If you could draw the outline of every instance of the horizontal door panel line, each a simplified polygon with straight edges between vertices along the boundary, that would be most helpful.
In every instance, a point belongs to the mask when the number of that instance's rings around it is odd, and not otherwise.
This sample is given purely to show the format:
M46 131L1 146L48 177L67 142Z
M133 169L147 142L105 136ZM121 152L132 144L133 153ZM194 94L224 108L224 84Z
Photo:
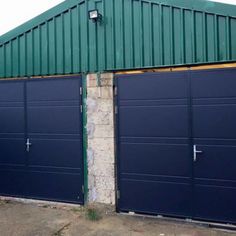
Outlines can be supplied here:
M137 145L135 144L144 145L153 145L160 146L158 145L163 146L187 146L188 148L188 144L186 143L187 144L183 144L179 143L181 144L173 143L155 143L157 142L153 143L144 143L138 142L140 143L125 142L120 142L120 144L131 145Z
M74 141L72 142L77 142L81 140L80 138L78 139L74 139L70 138L72 139L68 139L62 138L63 139L57 138L36 138L31 136L31 138L30 136L31 141L62 141L69 142Z
M196 184L195 182L195 188L200 187L214 188L229 189L236 190L236 185L234 186L217 185L203 184Z
M40 100L31 100L28 98L27 102L28 104L35 103L39 103L43 102L41 103L49 102L53 102L51 103L56 102L63 102L67 103L68 102L79 103L81 99L80 100L80 96L76 97L78 98L72 99L68 99L64 98L66 99L53 100L49 99L49 100L44 99ZM79 94L79 91L78 92Z
M38 165L32 165L30 164L29 163L28 168L43 168L56 169L61 170L59 169L64 170L80 170L83 168L79 167L66 167L62 166L64 167L56 166L52 166Z
M213 145L199 144L198 145L197 143L198 146L205 147L224 147L228 148L233 147L231 148L236 148L236 144L234 145L224 145L226 144L222 145L221 144L217 145L215 144Z
M20 104L24 105L24 100L20 101L16 101L10 100L12 101L4 100L0 100L0 106L1 104L1 103L6 104L10 103L10 104L14 103L15 104L19 104L22 105Z
M186 177L182 176L177 176L165 175L161 175L147 174L133 173L129 172L128 174L128 172L124 172L120 171L121 176L122 175L126 175L141 176L154 177L158 177L163 178L161 177L167 178L165 177L170 178L182 178L187 179L185 178L190 178L191 176Z
M172 182L165 180L144 180L136 179L132 179L122 178L121 176L120 180L121 182L123 181L134 182L138 182L153 183L157 183L166 184L177 185L175 184L180 185L190 185L191 187L191 179L189 179L189 181L185 183L181 182L176 182L172 181Z
M155 105L150 106L146 105L147 106L143 105L134 105L136 106L132 105L121 105L120 104L119 109L134 108L149 108L164 107L171 107L169 106L176 107L186 107L188 106L187 102L186 104L171 104Z
M7 106L0 106L0 108L7 109L22 109L23 111L24 107L25 106L9 106L5 105Z
M32 170L27 170L26 173L36 173L49 174L64 175L76 175L81 176L82 174L81 170L80 172L62 172L48 171Z
M63 133L57 133L59 134L52 133L54 134L50 133L42 133L32 132L27 133L30 135L41 135L54 136L58 136L62 135L67 136L81 136L80 133L76 134L78 133L75 134L71 133L73 134Z
M216 97L194 97L193 95L192 99L194 103L194 101L203 100L223 100L221 99L226 100L235 99L236 101L236 97L234 96L220 97L222 96Z
M171 142L176 143L177 141L177 145L180 142L182 142L182 144L186 144L188 142L188 138L182 137L153 137L139 137L127 136L123 136L118 139L120 143L126 142L137 143L135 142L139 143L137 142L145 143L147 141L151 143L154 142L159 142L163 143L164 142L168 143Z
M199 99L194 99L192 104L194 105L203 104L208 104L206 103L213 104L232 104L236 103L236 99L228 99L220 98L218 99L203 99L197 100Z
M232 106L236 106L236 102L234 105L234 103L230 104L226 104L220 103L222 104L197 104L199 105L193 104L193 109L197 107L223 107Z
M56 108L60 108L58 107L63 108L77 108L80 112L80 104L76 105L38 105L36 106L30 105L26 106L31 109L36 109L49 108L51 107Z
M186 138L184 137L174 137L160 136L145 136L147 137L140 136L136 137L132 136L119 136L120 139L125 138L159 138L174 139L187 139L188 140L187 136Z
M177 104L184 105L182 104L187 105L187 101L186 100L180 101L174 100L176 101L147 101L139 102L141 101L136 101L130 102L132 101L126 101L120 102L119 106L121 107L128 106L135 106L137 103L137 106L150 106L167 105L179 105Z
M215 182L230 183L235 183L236 185L236 178L235 180L223 179L222 178L216 179L207 178L201 177L195 177L195 181L204 181Z
M25 138L23 135L22 137L0 137L1 140L11 140L24 141L25 139ZM1 133L0 135L1 136Z
M153 102L158 101L156 102L161 101L185 101L189 99L186 97L182 97L180 98L167 98L151 99L125 99L119 98L119 103L126 101L129 102L129 101L131 102L135 101L136 102Z
M220 101L214 102L207 101L205 102L194 102L193 104L193 108L198 109L202 107L204 107L204 108L208 106L209 107L211 107L220 106L221 108L226 107L231 105L235 105L236 103L236 101L231 101L233 102L228 101L227 104L225 101L221 101L220 103Z
M24 109L24 105L23 107L20 103L19 105L15 104L10 105L8 104L0 104L0 109L3 109L1 108L6 109L6 108L9 109L13 109L11 108L17 109L15 108L20 109L18 108L23 109Z
M197 141L202 141L200 140L205 141L209 141L207 140L212 141L236 141L236 139L228 138L220 138L206 137L202 138L198 137L194 137L194 140ZM214 145L210 145L208 146L212 146ZM198 145L200 145L199 143ZM216 146L218 146L217 144ZM206 145L207 147L207 144Z

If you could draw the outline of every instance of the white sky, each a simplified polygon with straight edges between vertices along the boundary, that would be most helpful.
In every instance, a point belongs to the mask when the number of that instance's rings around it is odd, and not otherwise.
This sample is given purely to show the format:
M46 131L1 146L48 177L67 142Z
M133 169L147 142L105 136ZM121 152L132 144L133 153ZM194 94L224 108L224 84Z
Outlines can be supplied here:
M38 15L42 13L56 5L64 1L62 0L0 0L0 35L1 35L33 18Z
M29 20L45 11L58 4L64 1L62 0L0 0L1 5L0 10L0 35L1 35ZM236 0L214 0L214 1L227 3L234 4L236 5Z

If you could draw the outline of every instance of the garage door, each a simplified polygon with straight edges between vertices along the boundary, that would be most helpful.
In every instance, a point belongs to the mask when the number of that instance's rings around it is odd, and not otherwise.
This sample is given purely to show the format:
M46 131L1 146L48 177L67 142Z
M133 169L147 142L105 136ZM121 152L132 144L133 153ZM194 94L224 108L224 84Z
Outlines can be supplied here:
M235 202L236 196L236 76L236 70L220 70L188 72L150 73L131 75L120 75L116 77L116 85L118 89L117 98L117 140L118 162L118 186L119 192L118 207L119 211L143 213L196 219L228 223L236 223L236 206Z
M81 78L60 78L7 81L0 82L0 180L0 194L5 195L31 198L79 203L83 204L83 172L82 137L82 127L81 98L80 89L82 85Z

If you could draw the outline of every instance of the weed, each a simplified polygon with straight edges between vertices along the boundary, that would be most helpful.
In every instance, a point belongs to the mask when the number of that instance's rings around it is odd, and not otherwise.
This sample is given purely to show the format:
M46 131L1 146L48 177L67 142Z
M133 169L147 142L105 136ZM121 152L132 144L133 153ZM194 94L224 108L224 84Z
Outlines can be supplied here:
M98 210L94 208L91 208L91 207L87 209L87 218L91 221L98 221L102 218Z

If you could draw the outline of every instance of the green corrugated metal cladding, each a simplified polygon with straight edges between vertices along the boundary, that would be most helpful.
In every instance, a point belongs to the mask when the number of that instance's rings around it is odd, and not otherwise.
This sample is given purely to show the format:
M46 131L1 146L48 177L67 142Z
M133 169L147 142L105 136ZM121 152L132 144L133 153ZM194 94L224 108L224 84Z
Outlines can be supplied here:
M84 1L78 0L68 0L10 32L0 37L0 77L15 77L64 74L101 71L119 69L125 69L178 65L210 62L231 61L236 60L236 6L233 6L201 0L88 0ZM94 23L88 19L88 11L97 8L103 16L103 23Z

